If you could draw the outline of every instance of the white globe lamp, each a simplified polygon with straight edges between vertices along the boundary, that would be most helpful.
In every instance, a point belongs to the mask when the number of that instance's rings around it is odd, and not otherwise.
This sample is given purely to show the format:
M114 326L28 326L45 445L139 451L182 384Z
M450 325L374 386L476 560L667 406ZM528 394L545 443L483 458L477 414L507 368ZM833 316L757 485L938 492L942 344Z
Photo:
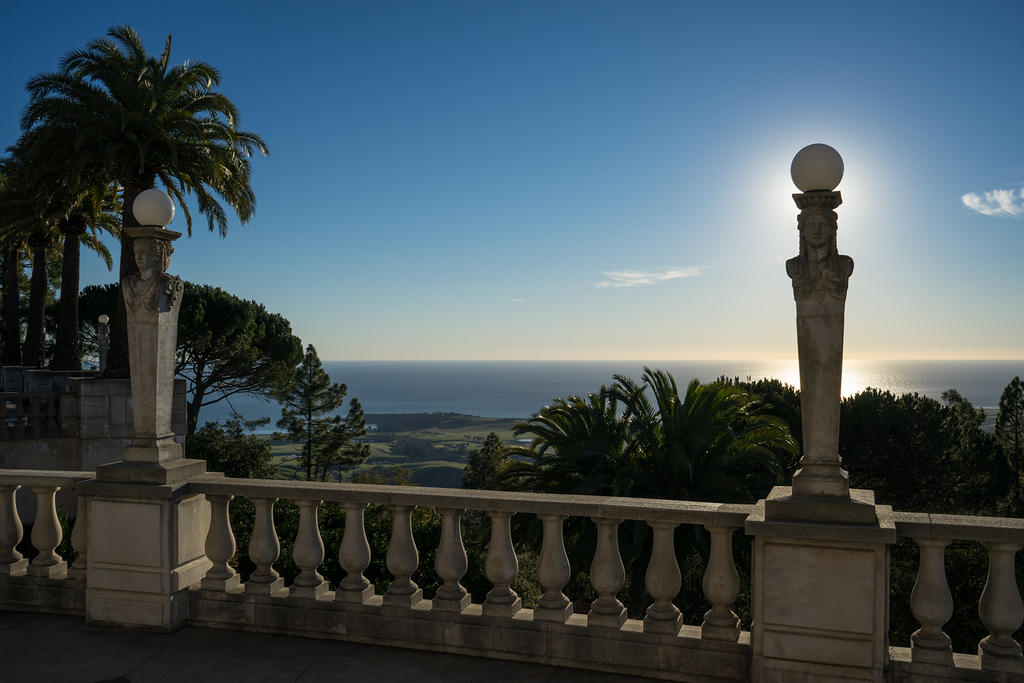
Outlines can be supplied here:
M823 191L832 191L838 186L843 176L844 170L843 160L837 151L827 144L815 143L802 148L794 157L791 166L791 177L794 183L802 192Z
M141 226L155 226L163 228L172 222L175 212L175 206L167 193L155 188L142 191L136 198L132 207L135 218Z

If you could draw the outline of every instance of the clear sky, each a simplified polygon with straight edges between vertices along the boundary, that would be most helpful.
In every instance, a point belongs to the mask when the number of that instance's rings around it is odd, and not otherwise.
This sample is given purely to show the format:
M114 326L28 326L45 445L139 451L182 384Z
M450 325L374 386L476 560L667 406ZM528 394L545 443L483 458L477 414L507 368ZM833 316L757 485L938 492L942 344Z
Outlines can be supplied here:
M171 270L192 281L214 284L284 315L324 359L751 359L795 357L794 304L783 262L799 249L788 164L796 150L814 141L832 144L846 160L838 246L856 261L847 303L847 358L1024 358L1024 135L1021 131L1024 2L787 3L605 2L340 2L307 7L281 3L7 2L0 18L0 147L15 142L28 77L55 69L61 55L122 22L136 27L154 53L174 34L173 60L204 59L223 71L221 90L240 107L243 126L265 137L272 154L254 160L255 218L220 239L197 220L191 239L179 239ZM96 256L83 257L83 284L114 281ZM171 227L185 229L181 211Z

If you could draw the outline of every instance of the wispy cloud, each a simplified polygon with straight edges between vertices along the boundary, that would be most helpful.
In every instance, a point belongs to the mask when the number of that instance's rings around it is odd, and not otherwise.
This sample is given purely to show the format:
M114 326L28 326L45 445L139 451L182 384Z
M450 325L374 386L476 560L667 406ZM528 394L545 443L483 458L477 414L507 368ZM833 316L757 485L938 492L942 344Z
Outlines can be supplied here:
M633 288L653 285L664 281L683 278L697 277L707 267L697 266L689 266L691 267L675 268L659 271L603 271L602 275L607 279L594 283L597 288Z
M1016 216L1024 214L1024 187L1019 190L1007 189L997 189L985 192L981 195L972 192L965 194L960 198L967 208L987 216Z
M521 298L511 298L507 300L510 303L514 303L518 304L522 303L526 303L526 300Z

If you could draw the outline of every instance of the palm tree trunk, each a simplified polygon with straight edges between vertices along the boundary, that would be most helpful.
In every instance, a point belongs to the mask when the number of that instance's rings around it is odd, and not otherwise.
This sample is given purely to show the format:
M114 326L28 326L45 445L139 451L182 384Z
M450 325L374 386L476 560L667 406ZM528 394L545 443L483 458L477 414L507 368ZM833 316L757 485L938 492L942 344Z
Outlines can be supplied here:
M107 359L106 376L114 378L127 378L130 372L127 334L126 311L123 294L119 287L116 311L110 322L110 343ZM122 217L122 227L126 228L139 226L132 209L136 197L144 190L153 187L155 177L151 175L147 178L122 179L123 194ZM119 283L123 283L125 279L139 273L134 258L134 240L129 237L126 230L122 230L119 271Z
M29 241L32 257L32 270L27 331L24 345L23 360L25 366L34 367L42 367L45 357L45 304L47 285L46 260L48 237L45 232L39 231L31 234Z
M3 333L3 346L0 364L17 366L22 364L20 321L19 311L20 251L16 242L12 241L11 245L5 247L3 253Z
M60 227L64 238L61 289L56 331L56 347L51 364L51 369L68 370L81 370L81 342L79 328L78 300L80 273L80 240L85 231L85 224L81 217L74 215L71 219L63 221Z

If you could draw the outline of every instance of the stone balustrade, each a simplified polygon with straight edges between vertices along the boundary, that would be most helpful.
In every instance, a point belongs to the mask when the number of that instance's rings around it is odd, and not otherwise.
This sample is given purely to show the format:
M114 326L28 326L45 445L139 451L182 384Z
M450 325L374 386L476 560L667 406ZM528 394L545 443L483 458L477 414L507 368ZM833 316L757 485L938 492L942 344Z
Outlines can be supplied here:
M952 670L955 666L951 640L942 628L953 616L954 604L945 574L945 549L952 541L967 541L981 544L988 554L988 571L985 586L979 598L978 613L989 634L980 641L977 652L981 670L1024 674L1024 662L1021 645L1012 638L1024 621L1024 607L1016 579L1015 564L1016 553L1024 548L1024 519L893 512L897 535L913 540L919 550L919 565L917 577L910 599L911 610L920 627L911 637L908 660Z
M62 394L57 392L0 392L0 440L53 438L63 436L60 405Z
M212 565L202 582L202 592L192 604L192 624L282 632L318 630L345 639L620 671L677 680L729 680L745 680L749 659L749 641L732 609L741 587L732 555L732 533L741 527L753 506L654 500L411 487L208 478L189 482L190 491L205 493L212 513L205 548ZM704 576L705 595L712 605L702 626L685 626L673 601L682 583L674 547L674 530L683 523L704 526L711 534L711 561ZM654 547L645 578L654 603L641 621L629 619L618 596L626 577L619 551L618 526L624 520L641 520L653 529ZM590 519L597 531L597 548L588 571L596 597L585 614L575 614L564 589L571 576L562 528L569 516ZM512 587L519 569L511 531L514 515L537 515L544 528L536 575L544 592L535 609L527 609ZM461 581L469 567L460 520L467 509L489 517L491 532L483 569L492 587L481 604L474 604ZM421 564L410 520L415 507L435 508L441 517L441 532L433 566L442 583L431 601L413 579ZM392 579L384 594L377 594L364 574L372 559L363 519L366 506L385 505L391 515L391 535L385 558ZM346 512L344 533L336 553L346 576L332 592L317 570L326 556L317 516L322 502L338 503ZM273 522L273 507L280 498L294 501L300 512L292 556L300 572L288 589L273 567L282 546ZM256 568L243 583L229 563L237 549L228 517L229 503L235 496L249 499L256 513L248 553Z
M409 487L233 479L208 474L183 484L189 493L209 501L209 525L178 529L177 534L202 534L209 569L188 592L189 625L322 637L628 673L669 680L750 681L751 643L732 609L742 587L732 553L734 537L755 506L692 502ZM1024 659L1013 635L1024 621L1024 610L1015 576L1015 556L1024 546L1024 520L894 512L897 535L913 540L921 552L917 581L910 596L893 595L892 600L907 600L920 626L907 647L892 647L886 680L1024 681ZM89 496L81 496L70 540L78 556L71 570L57 552L62 536L53 495L94 476L88 472L0 470L0 608L85 614ZM943 629L954 610L945 575L944 550L952 540L981 543L989 558L987 580L979 601L979 615L989 633L978 645L978 654L955 654ZM686 625L673 602L683 582L673 545L675 528L684 524L701 525L710 535L710 554L703 576L703 594L711 606L700 624ZM639 520L651 527L653 544L644 580L651 602L642 619L628 619L619 596L625 578L616 530L623 520ZM519 569L511 530L514 517L536 515L543 530L536 574L544 593L533 610L524 606L512 586ZM477 511L490 519L491 531L483 571L492 586L482 603L475 603L461 582L470 567L461 529L464 512ZM415 577L422 564L410 521L415 507L434 508L442 519L433 565L441 584L432 599L425 599ZM367 505L385 506L393 520L385 561L392 580L381 595L364 575L373 558L363 519ZM326 555L318 512L325 501L339 504L346 512L337 558L346 575L333 590L318 571ZM233 565L238 550L229 518L229 502L236 498L248 498L255 511L248 553L256 568L244 583ZM590 567L570 567L562 529L569 518L583 518L593 525L597 544ZM39 553L29 561L16 549L24 536L15 493L22 487L35 491L38 503L30 540ZM577 614L564 591L573 570L587 569L596 597L584 614ZM273 507L281 498L295 502L299 516L296 538L278 539ZM299 572L289 587L275 570L283 540L290 545Z

